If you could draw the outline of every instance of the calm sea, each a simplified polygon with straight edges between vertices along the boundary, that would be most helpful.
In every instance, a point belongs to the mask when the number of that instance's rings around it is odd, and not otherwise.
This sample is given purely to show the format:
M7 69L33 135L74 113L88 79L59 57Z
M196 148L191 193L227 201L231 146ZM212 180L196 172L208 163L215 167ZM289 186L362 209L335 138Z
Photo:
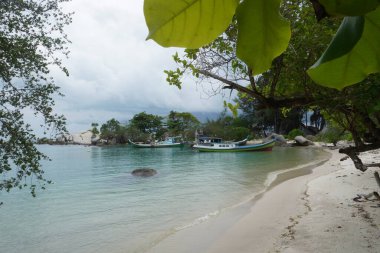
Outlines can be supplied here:
M220 212L245 200L250 196L263 189L268 173L292 167L326 157L325 153L316 149L298 148L276 148L271 152L221 153L199 153L187 148L138 149L129 147L40 146L41 150L50 156L51 162L44 162L45 176L55 182L44 191L40 191L35 199L26 191L14 191L10 193L0 193L0 201L5 203L0 208L0 252L14 253L25 252L31 253L52 252L82 252L143 252L169 235L177 231L217 217ZM136 178L131 175L131 171L143 167L155 168L159 174L149 178Z

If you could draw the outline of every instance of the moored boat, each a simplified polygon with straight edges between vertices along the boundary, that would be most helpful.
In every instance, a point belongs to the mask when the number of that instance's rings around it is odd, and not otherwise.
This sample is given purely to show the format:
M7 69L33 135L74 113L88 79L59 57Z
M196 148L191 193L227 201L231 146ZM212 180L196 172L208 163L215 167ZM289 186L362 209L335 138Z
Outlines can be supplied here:
M164 141L148 143L149 144L141 143L136 143L130 140L129 139L129 143L135 147L142 148L154 148L173 147L181 147L184 145L183 142L177 141L178 138L174 137L169 137L164 140Z
M193 148L200 151L201 152L230 152L251 151L271 151L273 147L275 144L275 140L272 140L264 143L256 144L240 145L241 143L240 142L234 143L214 143L210 145L206 145L198 144L193 146Z

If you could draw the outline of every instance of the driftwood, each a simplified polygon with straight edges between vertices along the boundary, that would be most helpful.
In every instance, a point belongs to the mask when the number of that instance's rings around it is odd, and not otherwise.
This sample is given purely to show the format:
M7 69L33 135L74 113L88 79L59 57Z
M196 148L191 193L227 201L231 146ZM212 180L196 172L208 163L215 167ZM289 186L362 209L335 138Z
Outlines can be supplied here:
M380 143L372 143L374 144L365 145L358 147L351 147L340 149L339 152L345 154L349 157L350 157L354 164L356 168L364 172L365 171L370 167L380 167L380 163L367 164L363 164L363 163L359 157L360 152L363 152L380 148ZM358 194L358 196L353 199L353 200L357 202L368 201L370 197L374 197L376 200L380 201L380 196L378 192L375 191L371 193L366 195L367 194ZM378 171L374 172L374 176L379 187L380 189L380 177ZM344 158L340 160L345 160L345 158Z
M374 175L377 183L380 189L380 177L378 172L376 172L378 171L374 172Z
M380 167L380 163L373 163L371 164L366 164L367 167Z
M368 194L357 194L357 197L353 198L353 201L358 202L374 201L376 200L380 201L380 195L375 191L373 192L372 192ZM374 199L370 199L373 197L374 197Z
M356 168L364 172L365 171L369 168L367 167L372 167L375 165L371 164L367 165L363 163L359 157L360 152L363 152L372 150L380 148L380 143L378 142L376 143L370 144L357 147L350 147L339 149L339 153L341 153L345 154L350 157L354 164Z

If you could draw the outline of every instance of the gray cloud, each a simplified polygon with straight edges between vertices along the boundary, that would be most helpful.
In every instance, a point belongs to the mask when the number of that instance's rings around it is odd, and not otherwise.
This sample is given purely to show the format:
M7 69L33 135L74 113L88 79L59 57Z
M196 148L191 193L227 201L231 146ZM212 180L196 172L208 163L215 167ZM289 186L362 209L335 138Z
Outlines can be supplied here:
M194 80L187 79L181 91L167 84L163 70L176 67L173 62L171 54L182 49L163 48L151 41L146 41L145 38L148 33L143 14L143 0L122 1L118 0L98 1L88 0L74 0L66 5L67 10L74 11L73 22L68 28L67 32L71 41L69 59L65 60L65 65L70 73L70 77L66 77L57 71L52 71L57 83L65 97L57 99L56 111L67 116L69 132L78 132L88 129L92 121L102 123L113 117L121 121L126 121L138 112L145 111L151 113L164 114L171 110L197 112L218 112L222 110L222 96L216 96L209 98L203 94L201 89L197 89Z

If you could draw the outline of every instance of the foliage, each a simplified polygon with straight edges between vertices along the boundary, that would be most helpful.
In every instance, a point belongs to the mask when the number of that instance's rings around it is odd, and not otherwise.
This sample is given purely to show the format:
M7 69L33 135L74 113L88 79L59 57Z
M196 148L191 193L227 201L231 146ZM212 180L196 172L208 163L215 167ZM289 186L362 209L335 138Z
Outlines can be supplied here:
M290 131L287 136L288 139L292 140L297 136L302 136L305 134L301 131L303 130L298 129L294 129Z
M127 125L125 129L126 129L126 133L125 134L129 140L132 140L136 142L147 142L151 137L149 133L145 133L139 130L139 129L132 125Z
M226 29L230 22L234 14L239 1L237 0L226 0L222 2L215 0L203 1L199 0L182 1L172 0L160 1L154 0L144 0L144 10L145 18L149 28L149 33L148 38L152 38L158 42L163 46L180 46L190 48L197 48L211 41ZM198 22L193 22L194 19Z
M319 133L316 137L317 140L329 143L333 143L335 147L337 143L337 142L343 139L344 130L334 127L328 127L326 130L326 131Z
M54 101L53 96L60 94L59 90L50 74L50 69L54 67L58 68L68 75L67 71L62 65L61 58L67 56L68 52L67 46L69 42L63 28L71 22L71 14L63 13L62 4L68 0L48 0L44 1L30 0L2 0L0 5L0 63L0 173L2 177L0 184L0 190L8 191L15 187L20 188L29 187L33 196L38 185L43 189L48 182L43 176L44 172L41 167L40 160L48 158L34 146L36 138L30 126L25 120L24 114L25 110L32 110L35 115L43 118L45 131L55 130L59 134L65 131L65 118L53 112ZM30 181L26 178L35 179Z
M234 105L231 103L227 103L225 100L224 102L224 106L227 110L227 107L231 112L234 118L237 118L238 116L239 103L237 103Z
M170 133L175 136L178 135L183 135L184 140L185 139L189 139L194 133L197 128L200 124L199 120L193 115L191 113L187 112L180 112L170 111L167 121L167 126Z
M202 127L204 135L215 137L223 138L225 140L232 140L236 141L241 140L245 138L251 134L251 130L250 130L248 125L246 124L247 122L239 118L235 118L228 116L223 112L218 119L214 120L209 120L205 123L204 123Z
M100 133L98 129L99 124L97 123L92 123L91 126L92 127L91 131L93 135L94 136L95 136Z
M256 75L264 72L270 67L270 63L286 49L290 31L290 26L284 22L278 13L281 6L279 0L259 0L225 1L221 4L211 0L207 1L190 1L144 0L144 11L151 38L163 46L180 46L190 48L197 48L212 42L222 33L234 14L237 18L239 39L234 47L238 55L251 69ZM379 60L380 56L376 47L380 42L379 30L380 14L380 1L374 0L358 1L354 0L346 1L313 0L312 2L318 21L328 16L346 16L337 35L330 45L333 50L327 49L319 61L310 69L309 73L313 80L322 85L339 89L343 88L363 80L368 74L380 71ZM364 25L347 25L348 20L357 20ZM297 8L304 8L306 3L300 1ZM345 49L337 54L336 47ZM341 41L353 41L353 43L341 43ZM309 35L315 40L314 33ZM357 57L363 54L367 57ZM297 15L297 19L304 18ZM285 1L285 4L293 1ZM351 40L352 36L357 39ZM198 38L203 36L204 40ZM201 2L206 2L202 6ZM211 16L216 18L206 18Z
M243 1L239 6L236 12L238 28L238 35L236 53L238 57L242 60L257 74L263 73L271 67L272 60L281 54L286 49L289 42L291 33L289 23L280 16L279 12L279 8L281 0L258 0L254 1Z
M134 115L132 119L130 120L130 124L132 125L144 133L154 134L159 132L160 128L162 128L162 119L164 119L160 116L155 115L151 114L147 114L146 112L141 112L141 113Z
M175 135L179 135L183 137L188 138L194 134L196 129L200 124L200 123L196 117L190 113L186 112L179 112L171 111L167 117L167 126L162 122L164 117L143 112L134 115L128 124L122 124L115 119L111 119L101 126L100 130L102 139L106 140L108 144L123 144L130 140L137 142L147 142L162 139L166 135L172 136Z
M245 127L229 127L225 130L228 132L227 138L230 140L234 140L237 141L242 140L248 137L251 133L250 129L249 129Z
M127 139L125 135L125 127L120 124L121 123L113 118L112 118L102 125L100 129L100 137L105 140L107 141L107 143L111 142L118 143L126 143Z
M320 59L309 69L308 73L315 82L334 88L341 89L349 85L357 83L365 79L370 73L380 72L380 51L377 46L380 41L380 8L364 16L348 17L345 18L336 35L330 45Z

